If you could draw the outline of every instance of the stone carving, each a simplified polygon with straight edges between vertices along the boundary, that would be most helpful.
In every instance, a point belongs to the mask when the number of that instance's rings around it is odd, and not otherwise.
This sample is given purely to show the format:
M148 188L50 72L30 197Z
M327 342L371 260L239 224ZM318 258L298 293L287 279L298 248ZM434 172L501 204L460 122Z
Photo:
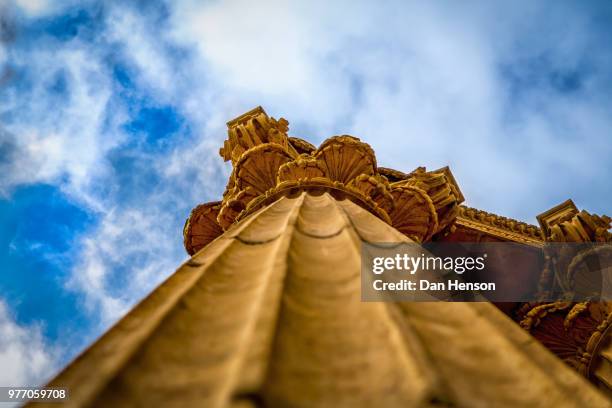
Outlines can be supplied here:
M609 303L582 302L578 303L566 302L554 302L534 305L530 306L520 322L521 327L528 331L554 353L569 365L585 376L591 376L594 367L593 363L599 349L599 344L612 322L612 316Z
M612 386L612 371L598 369L602 364L601 355L602 347L611 327L612 319L612 304L603 302L572 302L577 284L576 279L577 271L589 262L589 258L594 255L598 257L605 256L612 258L612 246L582 247L563 246L562 243L612 242L612 234L609 233L611 217L591 214L586 211L579 211L570 199L537 217L547 242L556 243L544 249L545 264L541 277L541 294L545 299L551 290L563 293L568 301L529 303L523 304L518 313L519 324L563 360L582 374L602 383L608 387Z
M330 137L317 148L302 139L287 136L288 122L284 119L277 120L268 116L260 106L228 123L228 137L219 153L224 159L232 162L233 170L218 210L215 227L197 227L199 222L211 222L211 217L201 217L195 211L185 225L184 238L187 251L193 254L241 219L283 196L293 196L302 191L307 190L314 194L329 192L335 199L349 199L377 216L417 242L424 242L453 222L463 197L448 167L429 172L421 167L409 174L389 169L378 169L374 152L369 145L352 136L345 135ZM198 228L209 232L205 235L200 233L196 239L192 236Z
M268 116L260 106L228 122L228 138L219 152L224 159L232 162L234 169L227 186L217 220L221 232L241 219L282 196L289 196L303 190L321 193L328 191L337 199L349 199L381 218L417 242L427 241L435 235L451 232L455 223L507 241L520 242L538 246L543 244L542 232L538 227L483 211L459 205L465 200L448 166L431 172L421 166L410 173L377 166L375 154L369 145L352 136L336 136L328 139L318 148L300 138L288 136L288 122L284 119L277 120ZM206 244L200 240L198 244L187 249L190 254ZM185 242L189 241L190 229L184 229ZM194 225L193 219L186 225Z
M251 148L262 144L271 143L279 144L287 150L290 151L292 156L297 155L297 151L289 143L286 133L288 129L288 122L284 119L276 120L273 118L269 118L265 112L260 106L226 123L228 126L228 138L220 150L220 154L225 161L231 160L235 165L243 153Z
M469 227L482 231L509 241L541 246L543 243L542 233L540 228L526 223L473 208L460 205L458 215L458 222Z
M192 254L219 236L223 231L217 222L218 213L221 207L221 202L217 201L199 205L193 209L189 217L186 221L184 228L184 245L188 253Z

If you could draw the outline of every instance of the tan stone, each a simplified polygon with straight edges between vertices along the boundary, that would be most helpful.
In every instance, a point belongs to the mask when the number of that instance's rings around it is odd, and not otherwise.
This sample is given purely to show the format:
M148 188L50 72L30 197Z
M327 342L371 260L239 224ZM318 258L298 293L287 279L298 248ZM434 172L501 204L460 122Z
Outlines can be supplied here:
M410 240L351 201L337 201L329 194L314 196L303 193L294 199L282 198L244 219L192 258L54 380L49 386L70 388L71 398L67 406L193 406L222 407L263 401L267 406L318 407L423 407L448 405L471 407L608 407L609 401L489 303L394 303L360 302L360 246L362 241Z

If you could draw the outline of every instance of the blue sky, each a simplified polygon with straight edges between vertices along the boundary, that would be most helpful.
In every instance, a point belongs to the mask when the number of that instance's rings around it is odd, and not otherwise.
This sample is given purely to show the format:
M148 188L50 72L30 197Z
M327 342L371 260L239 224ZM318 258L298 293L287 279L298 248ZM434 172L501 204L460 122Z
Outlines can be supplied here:
M220 197L230 170L216 153L225 136L224 122L260 104L273 116L290 120L290 133L317 144L335 134L354 134L374 146L380 165L409 171L422 164L431 169L450 165L471 206L534 223L537 214L571 197L580 207L596 213L611 213L612 182L612 7L609 2L403 2L371 2L263 1L255 9L250 1L98 2L36 0L0 1L0 368L0 385L33 385L48 379L185 260L180 231L191 207Z

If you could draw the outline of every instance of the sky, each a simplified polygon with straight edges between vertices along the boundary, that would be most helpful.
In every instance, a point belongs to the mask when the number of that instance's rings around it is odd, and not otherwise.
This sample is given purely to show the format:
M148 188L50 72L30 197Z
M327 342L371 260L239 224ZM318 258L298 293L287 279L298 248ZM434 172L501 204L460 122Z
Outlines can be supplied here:
M432 170L449 164L470 206L535 224L536 215L571 197L579 207L598 214L612 214L612 6L611 2L535 1L489 2L325 1L186 1L140 1L0 0L0 386L38 385L49 379L188 258L182 246L182 226L191 209L199 203L220 199L230 170L217 153L226 135L225 122L261 104L271 116L288 118L291 133L317 145L330 136L351 133L373 146L379 165L409 172L420 165Z

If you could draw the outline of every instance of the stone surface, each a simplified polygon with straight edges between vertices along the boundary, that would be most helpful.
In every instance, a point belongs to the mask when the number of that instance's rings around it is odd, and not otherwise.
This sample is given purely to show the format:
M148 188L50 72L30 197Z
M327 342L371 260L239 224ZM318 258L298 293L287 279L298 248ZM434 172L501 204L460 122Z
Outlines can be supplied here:
M200 251L48 385L71 389L70 406L171 406L360 407L434 407L447 406L476 407L608 407L610 402L490 303L400 303L360 302L360 242L409 241L404 235L349 200L337 201L328 193L316 196L303 192L294 198L283 197L242 220Z

